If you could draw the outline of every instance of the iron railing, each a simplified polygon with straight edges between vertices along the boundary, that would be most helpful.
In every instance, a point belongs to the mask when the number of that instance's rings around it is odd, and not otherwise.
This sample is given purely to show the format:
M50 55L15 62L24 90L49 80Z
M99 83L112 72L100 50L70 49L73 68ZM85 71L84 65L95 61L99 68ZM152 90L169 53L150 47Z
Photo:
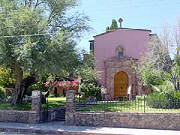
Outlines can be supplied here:
M149 113L180 113L180 99L174 99L168 98L170 99L165 98L161 98L157 97L156 99L151 99L145 96L139 96L132 100L128 100L127 98L123 98L116 100L108 100L100 101L94 100L90 101L85 99L78 99L76 102L76 109L77 111L104 112L130 112Z

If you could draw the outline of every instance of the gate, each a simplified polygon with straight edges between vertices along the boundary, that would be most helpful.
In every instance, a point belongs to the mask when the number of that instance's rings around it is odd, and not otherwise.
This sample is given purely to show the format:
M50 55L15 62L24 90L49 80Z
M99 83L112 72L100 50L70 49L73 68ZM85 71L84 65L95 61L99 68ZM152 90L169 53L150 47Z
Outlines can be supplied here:
M60 107L62 108L58 108L55 110L56 114L55 117L55 121L65 121L65 117L66 109L65 107Z
M49 101L48 100L49 92L47 92L43 97L42 95L41 104L42 104L41 109L42 107L41 114L41 122L57 121L65 121L65 119L66 107L62 106L64 107L50 108L48 107L51 106L51 102Z
M43 96L42 94L41 102L42 106L40 107L42 108L41 115L41 122L48 122L49 120L49 115L48 102L49 91Z

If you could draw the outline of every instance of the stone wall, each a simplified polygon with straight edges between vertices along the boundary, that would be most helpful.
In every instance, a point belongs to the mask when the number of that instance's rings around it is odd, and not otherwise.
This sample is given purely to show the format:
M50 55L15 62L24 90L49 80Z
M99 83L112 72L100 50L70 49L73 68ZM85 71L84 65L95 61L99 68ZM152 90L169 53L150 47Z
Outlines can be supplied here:
M0 122L13 122L28 123L38 123L39 121L39 114L38 114L34 111L23 111L7 110L0 110Z
M75 90L68 90L66 93L66 113L65 118L67 126L68 125L74 125L75 124L74 121L74 114L76 111L75 95Z
M66 117L65 117L67 126L68 125L79 126L101 126L110 127L129 128L139 128L158 129L159 129L180 130L180 113L131 113L111 112L98 112L100 113L92 112L76 112L75 109L76 109L75 102L75 91L72 90L67 92L66 99Z
M42 121L43 120L43 116L41 116L45 113L41 113L44 111L41 111L41 100L42 94L40 90L36 90L32 92L32 98L31 111L25 111L9 110L0 110L0 122L12 122L29 123L38 123Z
M163 129L180 130L180 114L166 113L121 113L115 112L99 113L91 112L93 113L85 112L76 112L74 113L67 113L66 116L66 122L69 123L73 123L73 125L80 126L104 126L111 127L130 128L142 128L159 129Z
M40 114L35 111L25 111L9 110L0 110L0 122L9 122L26 123L39 123L45 121L49 121L47 122L53 121L55 120L56 112L53 110L48 110L48 114L47 115L47 111L43 111L43 109L40 113Z

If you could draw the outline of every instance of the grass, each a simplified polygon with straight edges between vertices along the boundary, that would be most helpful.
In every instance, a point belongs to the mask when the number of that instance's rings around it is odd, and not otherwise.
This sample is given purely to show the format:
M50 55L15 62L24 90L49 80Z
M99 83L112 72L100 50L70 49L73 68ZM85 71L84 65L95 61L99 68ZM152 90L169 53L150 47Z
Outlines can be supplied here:
M65 106L66 101L66 97L49 97L48 100L48 108L51 108L49 109L54 108Z
M31 104L30 102L28 103L18 104L12 107L10 104L11 103L1 103L0 106L0 110L19 110L24 111L31 110ZM48 107L49 109L54 108L65 106L66 100L66 98L64 97L49 97L48 100ZM45 103L44 105L43 103L42 108L46 108L47 107Z
M12 108L9 103L1 103L0 106L0 110L10 110Z
M24 111L31 110L31 103L28 103L18 104L12 107L10 104L11 103L4 103L0 104L0 110L19 110Z
M120 101L116 102L100 103L99 104L92 106L87 107L79 109L78 111L82 111L99 112L135 112L144 113L142 112L151 113L180 113L180 108L178 109L162 109L152 108L146 105L144 107L144 102L142 101L134 102L136 101Z
M96 105L83 108L82 108L77 111L83 111L100 112L143 112L145 111L147 113L180 113L180 109L160 109L152 108L146 105L144 109L144 102L140 100L138 101L127 101L109 102L100 102L100 103ZM13 107L8 103L1 103L0 106L0 110L31 110L31 103L27 103L19 104ZM50 96L49 98L48 96L48 106L49 109L54 108L65 106L66 100L66 98L64 97L54 97ZM44 108L48 107L45 104L41 106L43 107Z

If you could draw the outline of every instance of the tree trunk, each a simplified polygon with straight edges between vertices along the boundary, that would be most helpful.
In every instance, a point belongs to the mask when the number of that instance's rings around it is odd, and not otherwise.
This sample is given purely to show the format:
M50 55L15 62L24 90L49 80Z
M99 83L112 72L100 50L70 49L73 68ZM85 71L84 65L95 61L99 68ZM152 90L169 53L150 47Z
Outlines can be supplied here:
M37 79L35 74L31 74L31 75L24 79L22 79L23 77L23 70L21 69L19 70L17 70L16 82L15 89L14 97L12 103L12 105L14 105L22 103L25 92L29 86L37 82Z
M21 91L18 99L18 103L22 103L22 98L23 100L24 94L25 94L28 87L35 83L37 83L38 80L35 74L34 73L32 74L26 78L22 80L21 87Z
M16 68L16 72L17 76L16 74L16 80L15 89L14 96L12 102L11 106L12 105L16 105L18 101L18 98L20 94L21 90L21 84L23 76L23 70L19 67Z

